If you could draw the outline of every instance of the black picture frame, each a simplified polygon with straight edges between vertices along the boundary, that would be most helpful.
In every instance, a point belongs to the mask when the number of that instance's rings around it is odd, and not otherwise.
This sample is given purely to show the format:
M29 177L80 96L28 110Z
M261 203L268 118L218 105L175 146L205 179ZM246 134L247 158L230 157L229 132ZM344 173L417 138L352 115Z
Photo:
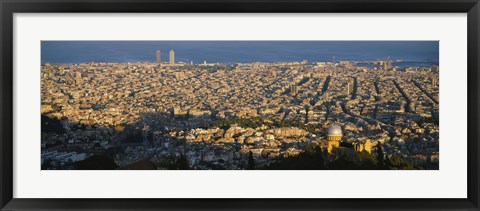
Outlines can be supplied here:
M479 20L480 6L477 0L339 0L335 1L329 0L235 0L229 1L211 0L108 0L0 0L1 16L0 32L1 30L1 55L0 59L1 71L0 97L1 101L0 114L1 123L0 132L0 162L0 207L4 210L190 210L372 210L479 210L479 151L479 94ZM126 13L221 13L264 13L294 12L299 13L468 13L468 163L468 197L464 199L303 199L115 199L25 199L13 198L13 163L12 148L14 139L13 134L13 85L13 13L118 13Z

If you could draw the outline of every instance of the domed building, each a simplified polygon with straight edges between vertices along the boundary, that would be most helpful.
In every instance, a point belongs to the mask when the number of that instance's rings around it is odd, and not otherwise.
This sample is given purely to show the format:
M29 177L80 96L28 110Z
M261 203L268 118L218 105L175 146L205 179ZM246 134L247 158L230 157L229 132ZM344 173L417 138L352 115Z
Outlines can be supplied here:
M343 135L341 127L335 124L334 124L328 128L327 131L327 137L326 135L327 143L327 149L328 153L331 153L334 148L338 148L340 146L340 142L342 139Z
M330 141L340 141L342 139L343 135L341 127L335 124L331 126L327 129L327 140Z
M368 139L357 140L350 144L351 146L348 146L349 144L343 145L345 146L340 146L340 142L342 142L343 134L342 129L339 125L333 124L327 129L326 134L326 142L323 142L323 143L322 147L326 147L328 152L328 153L332 153L333 150L336 149L340 151L344 154L346 153L348 154L352 154L356 151L357 152L367 151L369 153L373 152L372 151L372 142Z
M348 158L353 158L356 152L360 152L365 151L372 154L373 143L366 137L357 137L352 141L351 136L349 141L343 140L343 132L342 127L336 124L332 124L331 126L327 128L325 138L320 141L320 145L322 149L327 149L328 154L333 154L337 156L345 156ZM346 124L344 129L347 129L348 124ZM341 145L340 145L342 141L347 141Z

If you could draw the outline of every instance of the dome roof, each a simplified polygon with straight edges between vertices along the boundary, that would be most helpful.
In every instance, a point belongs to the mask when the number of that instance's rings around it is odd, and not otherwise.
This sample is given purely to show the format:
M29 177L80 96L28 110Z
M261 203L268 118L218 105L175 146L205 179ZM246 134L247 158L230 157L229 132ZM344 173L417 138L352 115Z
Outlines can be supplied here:
M341 127L335 124L331 126L327 129L327 136L343 136Z

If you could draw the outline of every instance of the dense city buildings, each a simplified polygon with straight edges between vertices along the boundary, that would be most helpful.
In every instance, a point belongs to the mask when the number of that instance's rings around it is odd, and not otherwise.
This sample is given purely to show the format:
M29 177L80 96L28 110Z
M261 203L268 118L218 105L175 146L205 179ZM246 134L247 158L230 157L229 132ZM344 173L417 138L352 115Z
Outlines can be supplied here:
M383 61L260 62L227 64L193 64L175 63L174 50L170 51L169 63L161 64L159 49L156 53L156 62L122 63L109 63L97 62L73 64L45 64L41 66L42 156L42 169L82 169L92 158L110 160L112 169L140 169L144 167L162 169L290 169L288 162L316 156L322 161L308 161L320 163L315 169L342 169L341 158L352 163L347 169L438 169L439 157L439 66L398 68L390 59Z

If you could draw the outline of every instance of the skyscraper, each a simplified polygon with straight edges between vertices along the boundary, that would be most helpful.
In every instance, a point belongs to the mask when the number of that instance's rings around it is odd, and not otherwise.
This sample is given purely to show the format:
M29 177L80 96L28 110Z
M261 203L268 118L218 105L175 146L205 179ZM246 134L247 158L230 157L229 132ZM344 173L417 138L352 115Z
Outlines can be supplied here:
M156 52L156 63L161 63L161 52L162 51L158 50Z
M76 85L80 85L82 82L82 77L80 72L76 72L75 81L76 81Z
M169 53L170 64L175 64L175 53L172 49Z
M387 56L387 60L383 61L383 70L386 71L391 69L392 67L392 63L389 56L388 58Z
M290 90L290 91L292 95L296 95L298 92L298 86L296 85L291 85Z
M333 66L330 70L330 76L333 76L335 73L336 68L335 63L335 58L337 57L333 56L332 59L332 64Z

